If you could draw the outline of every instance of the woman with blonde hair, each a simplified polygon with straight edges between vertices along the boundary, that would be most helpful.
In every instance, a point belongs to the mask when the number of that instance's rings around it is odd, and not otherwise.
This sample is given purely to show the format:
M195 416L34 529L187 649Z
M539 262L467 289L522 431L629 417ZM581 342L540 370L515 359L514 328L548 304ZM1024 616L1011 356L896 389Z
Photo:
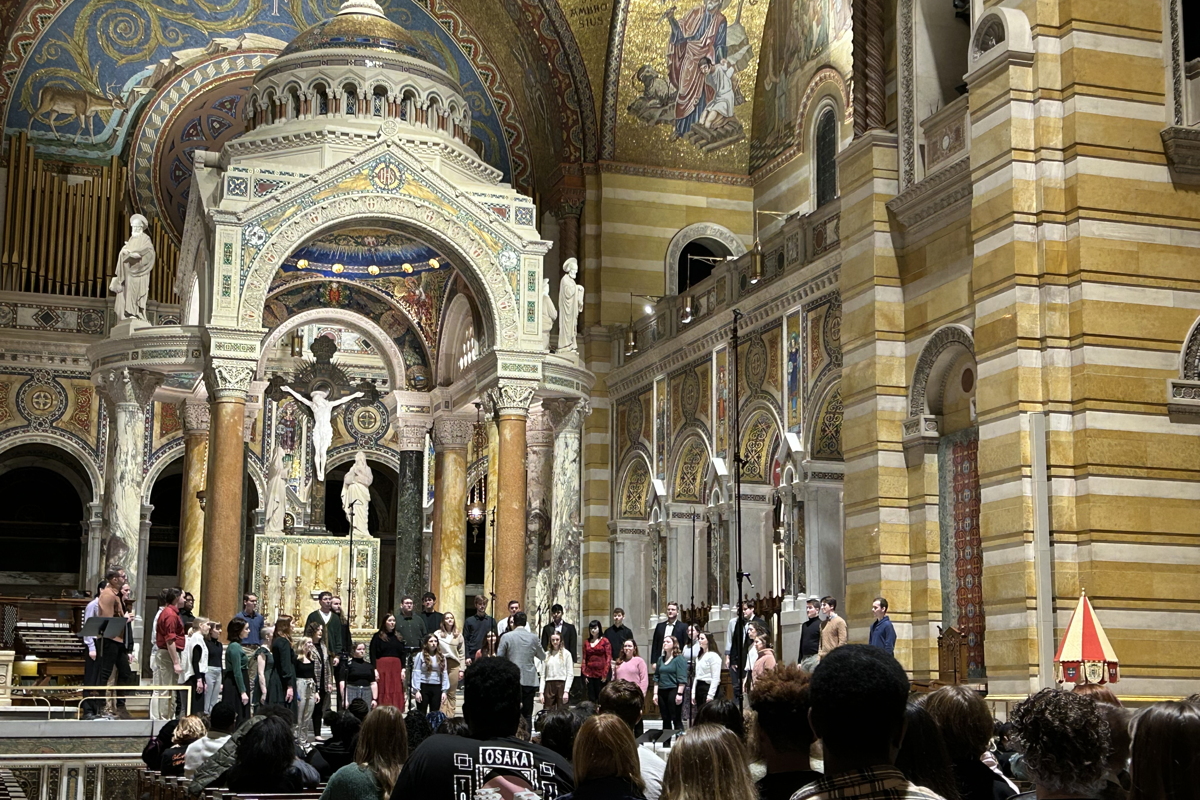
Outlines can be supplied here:
M670 751L664 776L661 800L711 800L716 797L725 800L758 800L759 796L749 770L746 751L737 736L726 728L710 724L698 724L676 740Z
M365 719L358 735L354 762L341 768L334 773L321 796L321 800L389 800L396 781L408 757L408 738L404 717L398 708L388 705L381 705L370 712Z
M455 716L456 698L459 683L461 679L465 663L465 639L457 628L455 615L451 612L444 612L440 628L434 632L438 638L439 649L447 664L449 683L446 702L443 711L449 719Z
M181 718L172 735L172 746L163 752L160 765L160 771L165 776L184 776L186 749L195 741L207 735L208 731L204 721L199 715L194 714Z
M622 719L614 714L599 714L586 720L576 736L573 748L573 763L575 778L575 791L565 796L561 800L644 800L646 787L641 774L641 767L636 741L630 728Z
M571 652L564 647L561 634L557 632L552 632L549 641L550 646L545 659L539 692L545 710L550 711L558 707L567 705L574 675L574 666Z

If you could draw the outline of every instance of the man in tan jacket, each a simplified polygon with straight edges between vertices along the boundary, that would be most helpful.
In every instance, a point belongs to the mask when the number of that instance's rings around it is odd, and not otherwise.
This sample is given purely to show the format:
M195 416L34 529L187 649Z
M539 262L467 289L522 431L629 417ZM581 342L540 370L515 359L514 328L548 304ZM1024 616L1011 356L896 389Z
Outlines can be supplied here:
M831 596L827 596L821 599L820 612L823 619L820 640L819 658L823 658L834 649L848 643L848 631L846 621L836 613L837 600Z

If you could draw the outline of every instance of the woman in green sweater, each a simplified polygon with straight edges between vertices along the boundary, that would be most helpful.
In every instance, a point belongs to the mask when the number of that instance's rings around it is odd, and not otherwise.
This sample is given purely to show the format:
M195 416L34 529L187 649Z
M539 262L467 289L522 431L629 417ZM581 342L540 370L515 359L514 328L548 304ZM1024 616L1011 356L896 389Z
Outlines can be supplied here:
M238 723L246 721L250 717L249 676L249 662L241 642L250 632L246 621L240 618L233 618L226 628L226 634L229 644L226 650L222 694L224 701L233 705L237 712Z
M673 636L665 636L663 642L663 654L657 661L654 678L658 685L658 689L653 698L660 711L664 730L682 730L682 706L688 679L688 667L687 660L681 657L678 645Z
M389 800L393 788L408 755L407 729L401 711L393 706L378 706L367 715L359 732L354 762L337 770L329 780L320 800Z

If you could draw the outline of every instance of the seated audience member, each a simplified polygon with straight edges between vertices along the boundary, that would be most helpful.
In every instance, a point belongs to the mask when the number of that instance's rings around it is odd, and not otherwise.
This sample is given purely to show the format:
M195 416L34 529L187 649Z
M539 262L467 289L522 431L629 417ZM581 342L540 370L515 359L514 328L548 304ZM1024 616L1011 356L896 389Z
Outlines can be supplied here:
M238 745L235 763L228 773L226 783L228 790L237 793L292 793L307 788L303 777L296 765L296 746L293 734L293 726L285 717L272 715L262 719L249 735L243 736Z
M360 722L364 720L370 710L370 708L366 701L360 698L356 698L350 702L347 708L348 712L358 718Z
M323 781L328 781L334 772L354 762L357 739L362 724L358 718L348 712L327 712L326 720L331 732L329 739L316 745L307 757L308 763L318 770Z
M573 763L576 785L574 792L565 796L562 800L645 800L644 787L637 753L639 749L631 729L623 720L612 714L601 714L590 718L581 726L573 746Z
M905 713L910 686L906 672L894 658L878 648L861 644L845 644L828 652L814 670L810 684L810 719L814 734L823 741L824 776L795 793L792 800L829 800L833 798L853 797L857 800L941 800L932 790L913 785L893 764L904 734Z
M1132 741L1130 766L1131 786L1128 796L1129 800L1200 800L1200 702L1166 702L1151 705L1139 714Z
M940 688L928 695L922 705L939 727L954 769L959 796L964 800L1006 800L1017 793L1016 787L1000 774L986 766L981 759L986 753L994 731L994 721L987 704L979 693L967 686L953 685Z
M187 788L189 794L196 795L202 794L206 788L224 786L230 770L236 761L237 754L242 738L269 716L280 717L290 724L294 718L290 707L280 704L268 704L260 707L255 715L239 725L230 737L216 752L197 768ZM313 786L319 781L319 774L305 764L305 775L313 780Z
M1099 703L1103 703L1119 707L1123 705L1108 685L1084 683L1076 685L1071 689L1072 693L1087 696Z
M1105 764L1111 749L1108 724L1095 702L1084 696L1054 689L1043 689L1017 705L1011 715L1017 749L1023 756L1023 766L1033 780L1037 799L1069 800L1073 798L1096 798L1104 783ZM1155 795L1156 800L1164 800L1165 795Z
M806 724L809 706L809 676L796 665L784 665L762 674L755 682L749 696L750 707L755 713L758 749L765 762L767 773L757 784L760 800L788 800L797 790L821 777L810 765L810 749L814 740L810 727Z
M935 721L922 706L909 702L905 714L906 728L904 738L894 764L909 782L931 790L946 800L960 800L953 766L945 744L942 732Z
M414 751L428 738L433 735L433 730L429 722L427 715L413 712L406 715L405 720L407 739L410 751Z
M742 743L746 742L744 716L737 703L725 699L721 699L710 702L700 709L695 720L695 725L706 724L715 724L726 728L735 734Z
M142 753L142 759L149 770L156 771L160 768L163 754L171 747L174 733L179 721L175 718L165 722L159 730L157 734L151 737L145 746Z
M468 725L463 717L447 717L438 728L435 733L439 734L461 736L470 736L470 731Z
M758 794L748 767L748 756L740 740L729 729L713 724L697 724L674 742L669 755L664 780L663 800L758 800Z
M641 720L644 704L644 696L640 688L634 683L624 680L613 680L601 690L598 702L598 714L612 714L618 717L628 725L631 732L635 731ZM644 793L647 800L658 800L661 794L663 777L666 767L666 762L647 747L637 747L644 787Z
M461 797L474 798L479 789L504 787L507 795L525 789L543 797L557 797L573 790L574 778L570 763L558 754L542 746L519 741L515 736L522 713L521 671L507 659L485 658L474 661L465 671L463 682L463 713L471 736L434 735L412 750L393 791L396 798L430 800L456 800ZM532 784L528 776L537 776Z
M388 800L408 754L407 731L401 711L393 706L380 706L369 713L359 733L353 762L342 767L333 774L321 796L321 800Z
M1130 761L1132 728L1135 715L1131 709L1098 701L1097 706L1109 725L1110 743L1110 754L1105 765L1105 785L1100 794L1100 800L1127 800L1131 784L1128 766Z
M160 763L160 772L165 776L184 776L186 753L189 746L196 741L206 736L208 730L200 716L190 715L180 719L172 736L173 745L163 753Z
M236 711L230 703L222 702L214 706L210 718L210 724L207 735L198 739L188 746L185 757L184 777L192 779L198 768L222 747L229 739L236 727Z
M573 751L575 739L586 717L577 713L572 709L560 707L551 711L544 716L541 723L540 744L566 758L573 758Z

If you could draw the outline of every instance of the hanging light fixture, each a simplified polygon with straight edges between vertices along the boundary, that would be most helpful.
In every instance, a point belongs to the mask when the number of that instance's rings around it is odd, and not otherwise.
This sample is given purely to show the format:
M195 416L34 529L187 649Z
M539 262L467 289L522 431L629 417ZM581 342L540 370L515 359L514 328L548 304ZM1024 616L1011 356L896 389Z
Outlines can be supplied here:
M634 332L632 318L634 295L630 292L629 307L629 321L625 339L625 356L628 357L636 354L638 350L635 331Z
M756 233L754 244L750 254L751 258L750 263L750 271L749 284L755 285L762 280L764 273L764 268L763 253L761 248L761 244Z
M468 521L476 535L485 518L486 512L486 478L482 475L471 487L468 497L466 512ZM481 416L481 403L475 402L477 418L472 431L471 464L478 462L487 443L486 429Z
M690 293L683 296L681 311L681 322L688 325L693 319L693 312L694 296Z

